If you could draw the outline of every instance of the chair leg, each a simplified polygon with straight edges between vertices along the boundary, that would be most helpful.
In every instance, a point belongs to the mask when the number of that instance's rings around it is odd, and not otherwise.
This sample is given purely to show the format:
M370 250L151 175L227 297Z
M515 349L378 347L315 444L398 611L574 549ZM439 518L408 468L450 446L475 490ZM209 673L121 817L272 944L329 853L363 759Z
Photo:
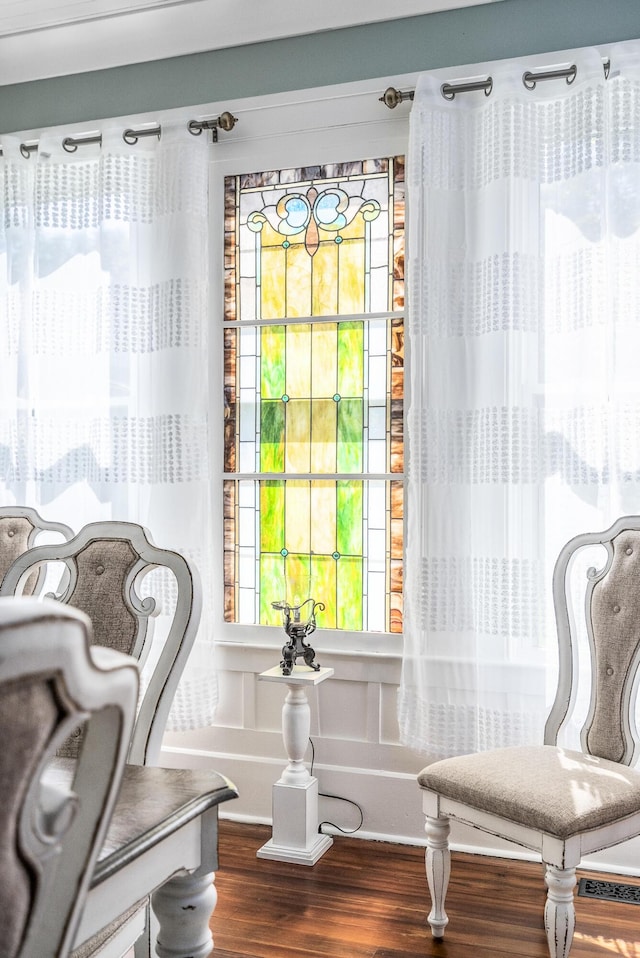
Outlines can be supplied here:
M576 868L562 869L549 864L546 867L545 881L548 889L545 907L544 918L549 950L550 958L568 958L573 938L575 923L574 889L576 884Z
M427 878L431 896L432 906L428 919L434 938L443 938L448 919L444 908L444 904L450 876L450 853L448 839L450 828L449 819L444 817L440 818L427 817L425 827L427 838L427 846L425 858Z

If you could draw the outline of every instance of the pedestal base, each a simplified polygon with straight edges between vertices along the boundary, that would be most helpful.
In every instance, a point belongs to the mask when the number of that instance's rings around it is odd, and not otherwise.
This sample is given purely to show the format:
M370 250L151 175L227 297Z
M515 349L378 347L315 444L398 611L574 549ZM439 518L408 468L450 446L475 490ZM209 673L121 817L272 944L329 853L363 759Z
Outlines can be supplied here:
M318 834L318 781L313 777L309 777L305 784L293 785L280 781L275 784L272 791L273 819L272 839L256 852L258 857L303 864L313 865L333 843L332 836Z
M286 862L296 864L301 864L313 866L317 862L333 843L332 837L327 835L318 835L317 840L311 848L305 849L288 848L275 845L273 839L270 840L258 850L257 857L261 858Z
M332 668L313 669L308 666L294 666L291 675L283 676L280 668L276 667L260 674L258 679L286 684L288 691L282 713L283 723L283 737L289 762L272 791L273 822L272 839L256 852L258 857L294 863L313 865L333 843L332 837L318 834L318 783L316 777L311 776L304 763L304 756L309 740L310 710L305 687L317 685L334 674Z

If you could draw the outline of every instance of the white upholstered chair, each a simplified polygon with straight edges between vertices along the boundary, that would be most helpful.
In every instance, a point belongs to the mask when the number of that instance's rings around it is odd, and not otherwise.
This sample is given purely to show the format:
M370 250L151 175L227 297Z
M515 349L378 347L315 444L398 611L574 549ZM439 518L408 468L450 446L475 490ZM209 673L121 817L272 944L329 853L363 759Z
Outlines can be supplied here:
M0 586L0 595L22 595L25 584L32 579L34 570L62 564L57 576L63 584L61 590L50 597L86 612L93 624L94 643L127 653L137 659L142 669L148 660L152 667L143 672L142 691L128 756L129 764L156 765L171 704L195 638L201 614L201 591L197 571L180 553L154 546L148 531L139 524L110 520L87 524L66 542L37 546L17 557ZM100 938L88 943L74 957L79 958L95 954L118 955L119 940L136 942L136 958L147 958L150 950L150 915L146 899L126 917L131 936L120 919L104 930ZM81 728L58 749L61 756L75 757L82 733ZM162 649L154 649L154 617L164 618L165 634L155 636ZM147 920L139 921L143 909Z
M0 584L11 565L22 554L39 543L44 536L58 538L65 541L73 535L72 529L64 523L45 520L33 507L11 506L1 506L0 511ZM44 584L44 574L36 574L26 583L23 591L25 595L38 594Z
M427 838L426 866L432 906L428 919L434 938L442 937L448 921L444 903L450 872L449 819L455 819L538 852L544 864L547 893L544 918L550 958L568 958L574 932L576 868L584 856L640 835L640 772L633 767L640 754L635 714L640 658L640 516L621 517L605 532L579 535L570 541L560 553L554 570L553 591L559 646L558 690L545 727L544 742L541 746L510 747L436 761L417 775L423 796ZM577 650L580 615L589 652L586 656L591 672L590 691L579 721L579 743L570 748L559 744L571 722L577 701L575 691L579 672ZM583 608L575 614L572 599L576 589L572 573L582 565L586 574ZM581 554L592 554L599 551L598 565L581 562Z
M0 906L3 958L65 958L73 943L93 869L105 837L123 773L138 692L138 669L132 658L107 649L89 647L90 624L85 615L50 601L4 598L0 600L0 780ZM63 788L47 777L57 747L79 721L85 723L84 742L68 787Z
M128 761L137 764L157 764L168 715L178 683L193 645L201 614L201 593L197 570L176 551L156 547L146 529L134 522L102 521L88 524L66 542L37 546L18 556L6 573L0 588L0 595L21 595L33 572L53 564L63 564L62 591L47 595L86 613L92 622L95 643L133 655L143 668L149 655L153 667L148 670L148 681L143 677L143 690L133 733ZM161 614L166 622L161 651L153 650L153 619ZM74 754L70 743L68 754Z

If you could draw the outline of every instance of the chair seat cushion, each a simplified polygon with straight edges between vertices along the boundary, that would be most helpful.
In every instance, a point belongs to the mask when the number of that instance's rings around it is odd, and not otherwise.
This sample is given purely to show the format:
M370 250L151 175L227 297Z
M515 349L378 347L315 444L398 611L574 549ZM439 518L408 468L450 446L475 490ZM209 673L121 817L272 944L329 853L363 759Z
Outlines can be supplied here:
M143 899L135 905L130 908L117 919L97 934L74 950L71 954L69 958L98 958L100 953L110 942L116 933L121 931L148 903L148 899Z
M448 798L561 839L614 822L640 811L640 772L614 762L555 746L525 746L502 748L438 761L424 768L418 775L418 785Z

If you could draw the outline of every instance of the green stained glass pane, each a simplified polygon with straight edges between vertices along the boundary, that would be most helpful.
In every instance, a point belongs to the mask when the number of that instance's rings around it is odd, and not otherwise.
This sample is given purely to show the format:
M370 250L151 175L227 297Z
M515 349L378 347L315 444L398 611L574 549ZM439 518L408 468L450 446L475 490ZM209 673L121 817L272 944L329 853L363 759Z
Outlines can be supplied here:
M285 328L281 326L267 326L262 328L260 335L261 342L260 389L262 399L279 399L285 392Z
M338 405L338 443L337 472L348 473L361 472L363 464L363 401L358 399L342 399Z
M324 603L325 610L317 614L317 623L319 628L336 628L337 619L336 608L336 562L331 556L318 556L314 555L312 564L313 586L315 599Z
M364 383L364 327L362 323L340 323L338 331L338 392L344 396L357 396L362 395Z
M348 555L353 556L362 555L363 538L362 533L363 507L363 482L338 481L337 486L337 537L336 550L342 556Z
M280 625L282 621L281 612L272 608L271 602L280 601L284 598L284 582L283 559L281 555L267 554L263 553L260 558L260 623L267 625Z
M260 411L261 419L260 466L262 472L281 472L284 467L285 404L280 400L269 400L261 403Z
M337 625L338 629L357 630L363 630L363 621L362 596L363 592L363 560L359 557L342 556L337 562Z
M285 491L285 483L281 480L272 481L268 480L260 483L260 548L262 553L279 552L284 547Z

